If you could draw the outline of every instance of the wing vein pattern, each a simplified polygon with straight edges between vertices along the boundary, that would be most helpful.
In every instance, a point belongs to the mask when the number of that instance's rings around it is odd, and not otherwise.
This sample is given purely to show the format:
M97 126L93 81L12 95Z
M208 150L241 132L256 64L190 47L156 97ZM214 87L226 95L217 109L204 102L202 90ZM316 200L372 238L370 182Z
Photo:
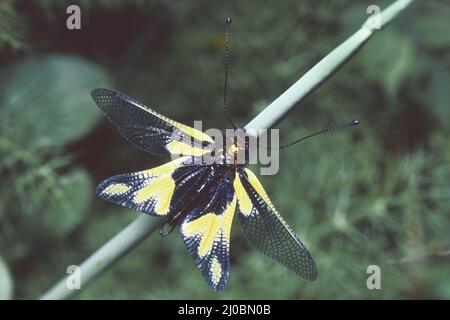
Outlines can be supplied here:
M317 279L317 268L311 256L306 248L274 207L258 179L249 169L243 168L239 168L234 183L239 205L239 218L240 224L247 238L254 246L265 254L306 279L313 280Z

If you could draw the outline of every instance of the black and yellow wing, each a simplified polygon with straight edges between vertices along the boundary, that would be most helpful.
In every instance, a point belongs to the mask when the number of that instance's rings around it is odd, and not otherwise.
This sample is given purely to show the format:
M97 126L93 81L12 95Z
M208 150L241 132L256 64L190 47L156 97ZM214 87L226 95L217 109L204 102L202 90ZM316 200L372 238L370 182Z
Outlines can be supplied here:
M178 155L183 155L200 156L212 150L214 146L214 141L206 134L193 128L172 120L156 112L126 95L116 91L108 89L95 89L90 94L97 105L105 114L127 140L140 149L150 153L163 156Z
M100 183L96 190L97 195L103 199L122 206L154 216L167 216L174 212L175 208L180 200L180 197L173 197L181 185L192 183L192 180L196 179L198 184L203 179L202 172L206 167L193 164L191 156L184 156L155 168L138 172L121 174L109 178Z
M244 168L239 168L233 183L238 202L239 218L241 226L247 238L252 244L266 255L279 262L297 274L309 280L315 280L317 277L317 269L315 264L307 249L293 231L279 214L271 202L262 185L251 170Z
M205 185L200 198L195 201L195 208L190 209L186 216L181 227L182 238L190 254L211 288L217 291L223 289L228 281L230 270L230 232L237 202L232 183L235 174L234 170L224 166L209 166L209 171L210 182Z
M194 158L190 156L184 156L161 166L140 172L123 174L111 177L101 182L97 188L97 193L100 198L153 216L164 216L171 225L182 223L181 230L182 238L190 254L211 288L218 290L222 290L228 281L230 270L230 260L229 256L231 223L235 212L236 200L232 183L235 173L231 167L220 165L200 165L196 163Z

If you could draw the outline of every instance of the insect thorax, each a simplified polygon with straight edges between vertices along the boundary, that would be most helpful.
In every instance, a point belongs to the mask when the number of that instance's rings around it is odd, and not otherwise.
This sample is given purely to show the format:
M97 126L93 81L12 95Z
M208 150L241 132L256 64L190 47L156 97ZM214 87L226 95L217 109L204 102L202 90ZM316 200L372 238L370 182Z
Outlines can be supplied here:
M231 165L236 166L241 165L245 165L249 163L252 137L246 134L244 130L242 129L231 130L227 129L225 133L222 135L221 139L216 137L214 146L214 150L205 158L206 162L219 164L226 165ZM209 155L212 159L207 159Z

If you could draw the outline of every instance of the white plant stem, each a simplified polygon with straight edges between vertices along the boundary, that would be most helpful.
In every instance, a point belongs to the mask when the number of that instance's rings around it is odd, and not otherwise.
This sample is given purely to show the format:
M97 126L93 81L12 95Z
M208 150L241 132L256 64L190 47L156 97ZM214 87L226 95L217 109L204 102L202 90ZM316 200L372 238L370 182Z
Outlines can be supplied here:
M332 51L258 115L244 128L249 129L266 129L272 127L284 117L295 105L303 100L323 83L334 72L348 60L371 36L377 29L373 27L373 22L377 20L372 15L360 29L344 42ZM102 273L115 262L130 251L149 235L160 228L161 221L148 216L142 215L111 239L80 265L81 283L81 288L85 288L95 277ZM390 22L409 5L414 1L412 0L397 0L378 15L381 29ZM42 299L66 299L79 292L79 290L70 290L66 284L68 275L40 298Z

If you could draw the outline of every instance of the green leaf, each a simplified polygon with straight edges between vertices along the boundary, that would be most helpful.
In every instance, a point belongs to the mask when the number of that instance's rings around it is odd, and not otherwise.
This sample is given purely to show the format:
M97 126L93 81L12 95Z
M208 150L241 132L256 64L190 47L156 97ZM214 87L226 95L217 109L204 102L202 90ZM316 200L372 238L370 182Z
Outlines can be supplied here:
M403 34L394 30L390 30L390 32L376 34L373 40L367 44L362 54L355 59L363 65L365 75L373 81L381 83L385 89L390 95L395 94L404 81L421 71L423 65L419 61L414 44L410 38Z
M28 59L12 67L9 77L3 77L4 86L3 102L0 102L0 132L17 144L27 148L59 147L75 140L89 132L100 118L101 114L91 100L90 92L93 88L108 86L108 80L104 72L97 66L82 59L70 56L60 55L51 55L41 58L34 58Z
M93 191L93 184L87 172L82 169L76 169L66 175L59 177L59 186L55 188L49 200L47 209L42 212L43 217L42 221L51 233L57 236L65 235L69 232L81 222L85 215L92 199Z
M433 10L421 12L420 18L414 19L414 23L411 23L409 27L412 32L416 33L416 37L418 42L428 49L440 49L447 50L450 43L450 33L448 30L449 12L450 14L449 6L445 6L441 5L441 11L437 5Z

